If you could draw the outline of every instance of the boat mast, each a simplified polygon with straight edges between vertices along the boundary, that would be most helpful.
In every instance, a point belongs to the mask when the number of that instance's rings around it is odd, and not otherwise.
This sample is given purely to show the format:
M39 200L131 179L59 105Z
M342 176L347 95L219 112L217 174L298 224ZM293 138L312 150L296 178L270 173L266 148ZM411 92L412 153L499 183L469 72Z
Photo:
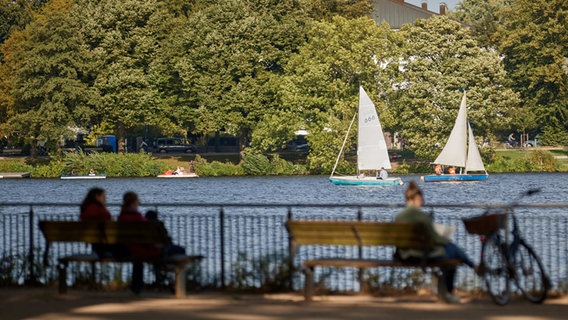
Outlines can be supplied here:
M354 122L356 118L357 114L358 113L355 113L351 122L349 126L346 134L341 148L336 160L334 167L330 176L332 178L335 171L338 164L340 158L343 152L349 133Z

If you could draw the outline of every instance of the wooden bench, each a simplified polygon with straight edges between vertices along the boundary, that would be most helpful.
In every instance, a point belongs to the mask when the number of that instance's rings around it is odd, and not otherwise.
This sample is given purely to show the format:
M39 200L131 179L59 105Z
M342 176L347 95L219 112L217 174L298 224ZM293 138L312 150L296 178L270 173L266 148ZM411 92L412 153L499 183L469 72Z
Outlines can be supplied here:
M22 153L22 149L3 149L2 152L3 155L21 155Z
M411 248L421 250L426 254L434 248L434 240L427 236L423 225L411 223L387 222L339 221L316 221L288 220L285 224L290 236L291 244L291 258L292 260L299 246L308 245L355 246L360 248L364 246L391 246L401 248ZM315 266L330 267L348 267L363 268L386 267L421 268L425 271L438 271L433 274L439 277L443 268L457 267L461 262L457 260L446 260L438 262L431 262L426 259L420 259L416 262L404 262L394 259L333 258L319 258L304 261L303 268L305 275L305 288L304 292L306 301L312 301L314 289L314 270ZM442 293L439 288L438 294Z
M96 243L105 244L130 244L167 245L171 244L171 240L162 222L155 221L125 222L89 222L67 221L39 221L39 227L46 239L46 246L44 254L44 263L47 263L51 244L55 242L71 242L92 244ZM150 263L162 267L173 267L175 274L175 289L176 297L181 298L186 296L186 269L189 264L199 262L204 256L175 255L153 259L138 260L132 257L115 258L109 257L100 257L94 253L75 254L58 258L59 284L59 294L67 293L67 268L70 262L89 263L94 267L95 263L124 263L141 262Z

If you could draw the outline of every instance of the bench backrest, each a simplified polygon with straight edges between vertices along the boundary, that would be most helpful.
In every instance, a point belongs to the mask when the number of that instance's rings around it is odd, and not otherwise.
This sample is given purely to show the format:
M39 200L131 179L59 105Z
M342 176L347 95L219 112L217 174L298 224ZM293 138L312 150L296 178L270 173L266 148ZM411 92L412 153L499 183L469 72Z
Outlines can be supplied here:
M425 250L432 249L435 245L434 240L428 236L424 229L423 225L412 223L390 222L346 221L317 221L295 220L287 220L286 227L291 237L294 246L303 245L341 245L364 246L395 246L399 248L412 248Z
M39 226L47 242L74 242L93 243L116 244L169 244L171 240L162 222L154 221L119 222L113 221L103 222L81 221L40 221Z

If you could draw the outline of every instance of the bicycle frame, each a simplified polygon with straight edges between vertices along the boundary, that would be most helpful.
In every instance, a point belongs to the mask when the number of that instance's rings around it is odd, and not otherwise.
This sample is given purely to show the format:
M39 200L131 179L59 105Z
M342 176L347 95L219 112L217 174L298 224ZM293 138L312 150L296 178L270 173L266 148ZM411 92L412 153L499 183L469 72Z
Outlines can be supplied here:
M498 258L497 265L490 262L491 266L486 266L491 268L486 275L485 279L490 295L497 304L503 305L509 302L511 277L515 280L516 286L528 300L534 303L541 303L545 298L550 286L549 280L538 256L527 242L523 239L514 209L520 199L525 196L533 194L541 190L533 189L525 192L507 206L497 210L488 210L482 215L494 214L491 220L487 220L489 233L484 233L473 226L470 226L472 232L481 232L482 250L480 256L480 262L484 264L488 261L494 261L496 253ZM501 291L499 282L493 282L497 279L502 279L504 286ZM500 230L505 232L503 237ZM498 218L504 216L504 220Z

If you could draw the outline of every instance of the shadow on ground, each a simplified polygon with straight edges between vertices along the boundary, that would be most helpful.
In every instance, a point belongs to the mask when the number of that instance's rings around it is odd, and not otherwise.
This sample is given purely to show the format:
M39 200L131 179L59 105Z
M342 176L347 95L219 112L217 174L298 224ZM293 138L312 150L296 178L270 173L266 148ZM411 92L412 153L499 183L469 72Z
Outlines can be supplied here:
M140 296L134 296L127 292L113 292L73 291L63 296L58 295L54 289L2 288L0 292L0 313L2 319L188 319L240 319L269 320L292 319L296 320L309 319L385 319L389 320L420 319L484 319L488 320L525 319L537 319L542 320L565 319L568 312L568 297L547 300L544 305L534 305L521 300L512 301L509 305L502 307L494 305L487 297L464 297L461 304L449 305L438 302L432 296L410 296L391 298L380 298L368 296L338 296L318 297L313 303L305 303L300 295L294 294L262 295L252 295L221 293L208 293L190 294L186 299L177 299L165 293L144 293Z

